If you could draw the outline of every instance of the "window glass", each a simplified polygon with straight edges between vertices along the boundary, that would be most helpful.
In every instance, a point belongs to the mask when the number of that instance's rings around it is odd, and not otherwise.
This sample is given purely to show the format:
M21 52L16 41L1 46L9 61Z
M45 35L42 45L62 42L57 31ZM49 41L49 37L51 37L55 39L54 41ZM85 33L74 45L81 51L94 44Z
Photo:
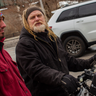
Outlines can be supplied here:
M57 22L63 21L67 20L74 19L76 15L75 16L76 10L76 8L73 8L62 12L57 20Z
M91 15L95 15L96 13L96 3L91 3L93 4L89 4L79 7L79 17L90 16Z

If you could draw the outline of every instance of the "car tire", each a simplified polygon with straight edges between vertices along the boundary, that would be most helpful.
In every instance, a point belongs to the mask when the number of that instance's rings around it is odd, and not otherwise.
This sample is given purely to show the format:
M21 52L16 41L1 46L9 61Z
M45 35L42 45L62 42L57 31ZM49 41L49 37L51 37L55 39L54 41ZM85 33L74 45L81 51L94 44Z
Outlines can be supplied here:
M76 36L70 36L66 38L63 42L64 49L68 52L71 56L78 57L82 56L84 53L86 48L84 43L82 39L80 37Z

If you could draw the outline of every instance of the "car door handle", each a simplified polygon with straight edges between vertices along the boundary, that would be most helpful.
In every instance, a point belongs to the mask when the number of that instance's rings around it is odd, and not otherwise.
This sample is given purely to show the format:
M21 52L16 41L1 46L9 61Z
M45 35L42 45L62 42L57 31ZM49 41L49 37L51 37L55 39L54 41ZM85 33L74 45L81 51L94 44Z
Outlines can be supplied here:
M75 23L79 23L84 21L82 20L78 21Z

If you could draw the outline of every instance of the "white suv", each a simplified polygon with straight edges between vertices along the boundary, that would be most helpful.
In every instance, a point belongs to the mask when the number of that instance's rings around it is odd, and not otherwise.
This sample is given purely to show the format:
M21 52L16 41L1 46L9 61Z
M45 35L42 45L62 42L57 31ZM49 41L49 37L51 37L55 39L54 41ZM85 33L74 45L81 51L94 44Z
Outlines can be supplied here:
M79 57L79 56L83 55L83 54L88 47L94 44L96 44L96 0L90 0L92 1L87 1L82 3L78 3L78 4L65 7L61 9L56 10L51 18L48 23L49 27L52 28L53 32L59 37L60 37L63 43L64 49L71 55L75 57Z

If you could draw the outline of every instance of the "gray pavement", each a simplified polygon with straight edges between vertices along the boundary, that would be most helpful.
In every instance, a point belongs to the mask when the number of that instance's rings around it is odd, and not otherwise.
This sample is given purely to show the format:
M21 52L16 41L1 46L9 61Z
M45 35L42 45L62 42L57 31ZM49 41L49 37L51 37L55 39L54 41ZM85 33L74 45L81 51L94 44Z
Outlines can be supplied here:
M19 39L19 36L15 36L17 37L13 37L11 38L5 39L4 44L4 48L10 55L15 62L16 60L15 48Z
M11 47L9 48L5 48L5 49L10 55L15 62L16 60L16 56L15 51L15 47Z
M13 60L16 61L16 56L15 51L15 47L12 47L4 49L9 53ZM82 73L83 72L71 72L69 73L76 77ZM85 57L86 57L86 56L85 55Z
M5 49L10 55L14 61L16 61L16 57L15 50L15 45L14 47L6 48ZM71 72L69 73L76 77L83 72Z
M11 56L14 61L16 61L16 57L15 50L16 45L19 39L19 37L15 37L15 38L6 39L4 42L4 48ZM79 58L83 59L87 59L94 55L95 53L96 55L96 45L94 45L90 47L85 53L82 57ZM83 72L71 72L69 73L76 77Z
M14 47L6 48L5 49L11 56L14 61L16 61L16 60L15 47L14 45ZM96 52L92 53L83 55L85 56L83 56L79 58L85 59L89 58L95 54ZM70 72L70 74L76 77L82 73L83 72Z

